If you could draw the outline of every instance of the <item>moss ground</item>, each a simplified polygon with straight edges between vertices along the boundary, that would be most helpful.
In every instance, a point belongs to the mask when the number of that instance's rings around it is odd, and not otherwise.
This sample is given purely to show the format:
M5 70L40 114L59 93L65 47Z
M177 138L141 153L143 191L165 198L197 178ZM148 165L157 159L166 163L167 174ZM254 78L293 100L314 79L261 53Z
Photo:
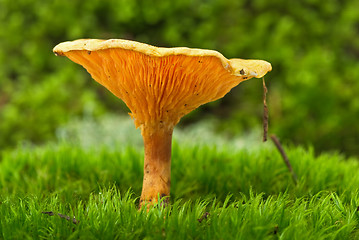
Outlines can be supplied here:
M359 162L355 159L346 159L337 154L327 154L316 156L311 148L289 147L285 148L298 178L298 185L293 184L291 176L276 149L269 147L260 147L256 150L234 149L224 146L218 147L214 144L200 145L180 144L177 139L173 145L173 157L171 205L165 209L158 207L151 209L148 214L137 209L142 183L143 151L138 147L123 146L117 150L111 147L86 148L77 144L60 143L37 147L24 147L2 153L0 167L0 238L5 239L180 239L359 239L358 229L359 225Z

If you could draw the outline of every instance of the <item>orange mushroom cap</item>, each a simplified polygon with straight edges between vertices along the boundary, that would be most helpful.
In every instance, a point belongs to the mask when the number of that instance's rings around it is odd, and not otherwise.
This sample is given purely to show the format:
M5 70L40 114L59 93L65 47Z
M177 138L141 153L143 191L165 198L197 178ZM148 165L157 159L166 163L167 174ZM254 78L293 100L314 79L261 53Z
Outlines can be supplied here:
M64 55L85 68L95 80L104 86L115 95L124 101L131 111L130 115L134 118L136 127L166 126L172 129L182 117L201 105L221 98L233 88L243 81L254 77L261 78L272 69L270 63L260 60L227 59L217 51L209 50L185 48L161 48L133 41L116 39L108 40L85 39L61 43L52 50L58 55Z

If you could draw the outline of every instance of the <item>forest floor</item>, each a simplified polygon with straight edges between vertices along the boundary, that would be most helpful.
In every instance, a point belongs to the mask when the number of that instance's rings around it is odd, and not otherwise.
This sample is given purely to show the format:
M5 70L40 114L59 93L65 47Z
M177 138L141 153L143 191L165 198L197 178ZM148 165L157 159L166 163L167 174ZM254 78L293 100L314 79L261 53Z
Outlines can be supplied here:
M178 134L173 143L172 160L172 180L170 205L164 208L160 206L151 208L149 212L138 209L143 173L143 149L131 141L114 144L118 147L101 144L90 146L69 141L60 141L40 146L21 146L13 150L2 152L0 162L0 239L307 239L359 239L359 160L354 158L346 158L338 154L326 154L316 155L312 148L289 146L284 147L297 178L296 183L278 151L270 142L263 144L258 141L257 146L253 148L236 147L231 143L216 142L216 137L207 142L181 141L182 135Z

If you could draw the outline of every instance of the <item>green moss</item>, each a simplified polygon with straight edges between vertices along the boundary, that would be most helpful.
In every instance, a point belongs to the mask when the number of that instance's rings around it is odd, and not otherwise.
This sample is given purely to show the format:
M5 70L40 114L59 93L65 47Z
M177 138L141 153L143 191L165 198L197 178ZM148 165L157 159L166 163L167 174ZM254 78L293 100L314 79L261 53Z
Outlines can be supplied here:
M294 184L288 171L279 154L274 148L261 148L257 151L230 149L213 145L191 146L187 145L180 147L175 141L173 151L171 206L165 209L154 208L148 213L137 210L142 181L143 153L136 148L126 146L117 151L112 148L106 147L85 149L76 145L62 144L41 147L20 149L3 153L0 163L0 237L4 239L42 238L119 239L263 239L351 239L358 237L359 215L357 210L359 205L359 181L358 172L359 164L356 159L346 159L339 155L325 155L315 156L313 150L293 147L285 148L298 178L298 185ZM60 217L58 213L71 217L70 221ZM53 216L41 212L54 212ZM72 223L73 215L78 223Z

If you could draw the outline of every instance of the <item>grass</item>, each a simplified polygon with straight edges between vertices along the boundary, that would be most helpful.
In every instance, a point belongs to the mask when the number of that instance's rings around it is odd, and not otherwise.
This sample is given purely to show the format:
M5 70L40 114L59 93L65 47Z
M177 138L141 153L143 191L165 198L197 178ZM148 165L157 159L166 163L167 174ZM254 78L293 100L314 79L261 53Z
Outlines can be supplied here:
M0 239L359 239L359 163L357 159L347 159L337 154L324 154L316 157L312 148L290 147L285 148L294 170L298 177L298 185L294 184L289 173L279 153L268 143L253 149L236 148L231 144L198 144L194 145L182 140L182 134L180 139L176 139L173 145L171 204L167 209L160 206L153 208L147 213L137 209L141 189L143 165L143 151L140 146L129 146L130 142L117 147L105 145L86 147L82 144L61 142L39 147L20 147L15 150L2 153L0 163Z

